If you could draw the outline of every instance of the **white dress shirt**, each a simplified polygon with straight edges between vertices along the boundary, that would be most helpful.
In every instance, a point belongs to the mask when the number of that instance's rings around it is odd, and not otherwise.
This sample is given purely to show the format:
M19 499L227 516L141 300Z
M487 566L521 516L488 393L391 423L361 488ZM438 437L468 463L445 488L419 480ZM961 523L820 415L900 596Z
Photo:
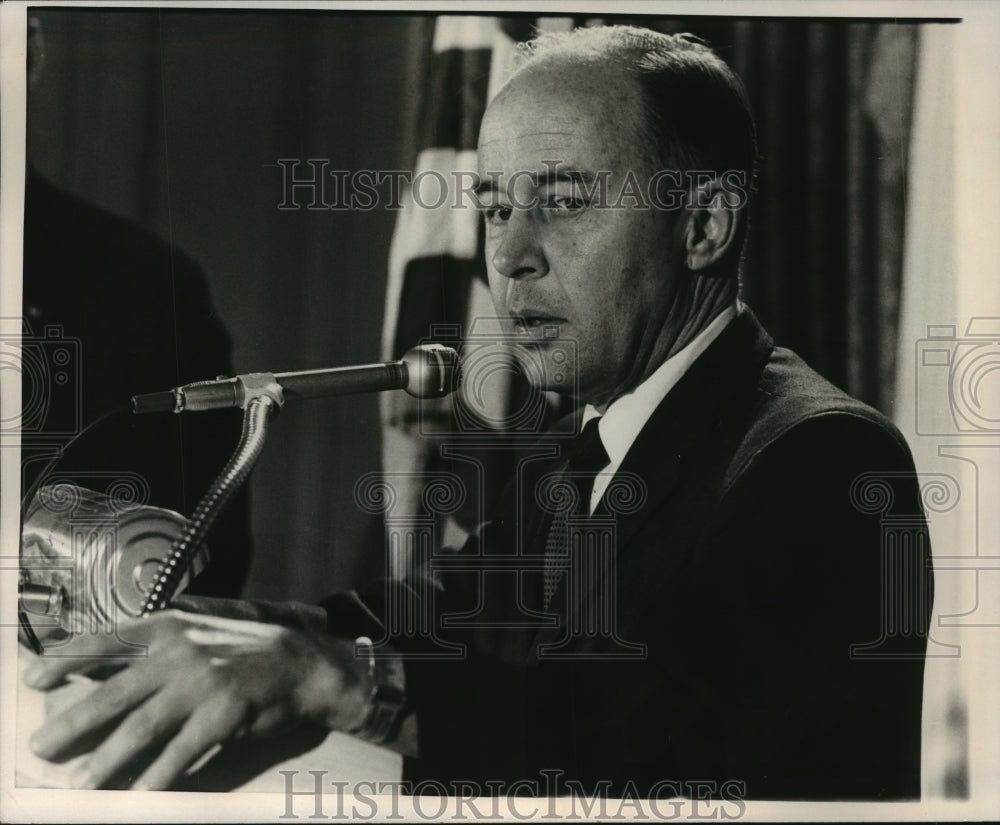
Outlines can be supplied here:
M738 310L738 301L722 312L701 332L681 350L664 362L660 367L635 389L612 402L599 422L599 435L610 460L609 464L596 475L589 508L591 514L639 433L657 407L695 361L735 317ZM588 404L584 409L581 427L592 418L602 416L596 408Z

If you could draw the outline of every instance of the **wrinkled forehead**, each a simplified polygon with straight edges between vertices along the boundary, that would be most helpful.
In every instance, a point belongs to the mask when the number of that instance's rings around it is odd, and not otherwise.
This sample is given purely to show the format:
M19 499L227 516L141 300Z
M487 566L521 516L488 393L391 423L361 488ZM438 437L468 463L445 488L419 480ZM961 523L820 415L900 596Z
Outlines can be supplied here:
M479 145L480 156L501 157L511 152L529 153L549 155L592 137L593 125L580 115L562 117L546 113L533 117L515 107L501 110L497 117L510 117L506 124L497 124L498 128L490 128L490 123L485 118Z
M637 87L618 72L596 74L590 66L568 73L562 68L547 71L541 68L516 76L491 103L485 114L480 132L478 156L481 174L487 171L510 171L517 168L537 168L545 162L612 168L639 158L638 134L642 131L642 107Z

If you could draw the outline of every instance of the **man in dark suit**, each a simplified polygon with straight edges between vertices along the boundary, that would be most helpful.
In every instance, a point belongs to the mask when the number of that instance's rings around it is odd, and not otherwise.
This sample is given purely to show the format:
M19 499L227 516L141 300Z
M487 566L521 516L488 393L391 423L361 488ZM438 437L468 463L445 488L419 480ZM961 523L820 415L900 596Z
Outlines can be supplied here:
M791 353L776 347L738 297L738 272L755 154L753 124L739 83L718 57L692 39L612 27L541 40L487 110L480 135L479 156L487 267L494 301L524 357L539 364L538 389L572 389L584 408L574 420L580 436L532 448L492 518L457 556L430 559L435 576L326 600L326 636L302 610L265 644L245 625L247 644L176 642L200 618L165 613L135 631L185 674L212 689L211 715L175 677L158 676L153 657L116 677L112 698L74 709L43 727L35 744L43 755L61 752L83 732L112 717L124 720L91 759L84 786L98 786L126 762L129 745L154 728L169 745L138 784L162 787L207 745L240 730L261 733L302 718L383 741L392 740L408 708L419 720L419 760L410 767L413 778L476 782L481 792L840 799L918 796L922 669L930 602L926 537L909 450L888 420L828 384ZM905 540L889 543L873 488L910 520ZM55 683L73 665L42 663L31 678L41 687ZM382 658L352 636L385 637L404 658ZM247 687L241 680L263 664L270 675ZM401 703L399 665L405 667L406 708Z
M750 798L889 799L918 797L922 669L930 584L923 547L907 547L901 568L886 571L881 519L863 509L858 484L886 481L900 513L921 518L907 449L885 419L823 381L789 351L777 349L749 311L744 309L695 363L646 423L615 476L642 480L635 509L617 504L611 555L590 561L583 550L569 562L578 575L555 592L548 609L561 620L552 627L522 626L542 584L531 554L543 554L548 520L537 509L520 524L540 477L560 469L558 458L524 474L491 522L463 553L514 554L522 537L522 586L493 574L462 582L470 574L446 573L437 610L451 618L481 611L465 632L441 629L438 639L467 646L460 662L409 662L407 688L420 720L420 759L414 777L514 781L528 776L544 791L544 770L559 771L566 788L617 795L669 793L679 783L706 782L716 795L734 779ZM904 602L902 611L912 623L904 637L885 644L884 597L892 589ZM420 652L423 639L409 638L396 645ZM616 502L601 501L594 514L615 512ZM610 579L615 591L609 607L603 590ZM598 630L572 632L589 620ZM600 573L580 572L588 562ZM338 622L348 611L337 603Z
M884 570L882 522L859 502L857 487L876 473L890 480L899 510L919 520L921 510L909 452L888 420L829 385L790 352L778 350L738 297L738 260L745 228L745 204L723 185L731 171L749 185L754 161L753 125L739 84L722 62L697 42L636 31L597 30L544 40L488 109L479 142L488 271L495 304L539 358L557 351L548 329L573 342L578 393L606 448L583 492L583 514L616 514L612 552L589 574L587 548L577 550L548 605L563 621L547 629L512 627L544 584L531 568L503 595L492 593L490 576L476 577L468 600L454 602L459 583L444 578L447 613L501 605L465 636L467 658L451 665L411 663L408 674L420 721L421 770L437 778L520 779L556 768L592 791L605 781L620 794L630 781L647 794L662 780L742 781L752 797L893 798L919 796L919 742L923 651L930 604L926 545L908 547L904 570ZM543 515L534 473L524 472L495 521L466 552L552 554L554 518ZM645 188L646 202L629 191L629 175L650 183L661 169L681 170L689 184L686 210L662 209L663 195ZM907 603L908 635L893 661L866 658L886 631L883 600L897 596ZM611 499L614 484L640 480L628 507Z

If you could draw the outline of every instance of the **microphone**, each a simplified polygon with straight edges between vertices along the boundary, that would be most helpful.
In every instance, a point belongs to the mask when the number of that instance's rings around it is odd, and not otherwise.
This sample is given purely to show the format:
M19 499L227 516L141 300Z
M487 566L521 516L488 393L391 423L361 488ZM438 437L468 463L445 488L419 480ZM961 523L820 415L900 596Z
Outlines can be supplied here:
M308 398L336 396L401 389L418 398L433 398L445 396L457 388L459 381L459 362L457 350L438 344L425 344L410 350L401 360L374 364L280 373L253 373L186 384L170 390L133 396L131 400L133 413L180 412L242 407L246 399L246 389L273 382L280 386L285 398Z

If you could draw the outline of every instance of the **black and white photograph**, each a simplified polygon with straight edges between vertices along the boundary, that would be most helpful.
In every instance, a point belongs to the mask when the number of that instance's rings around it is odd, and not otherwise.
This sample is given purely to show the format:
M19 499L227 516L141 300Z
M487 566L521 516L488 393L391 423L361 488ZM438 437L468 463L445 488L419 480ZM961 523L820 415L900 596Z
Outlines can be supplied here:
M0 518L0 820L5 822L819 820L995 820L1000 817L1000 69L1000 6L973 2L328 3L6 2L0 9L0 164Z

